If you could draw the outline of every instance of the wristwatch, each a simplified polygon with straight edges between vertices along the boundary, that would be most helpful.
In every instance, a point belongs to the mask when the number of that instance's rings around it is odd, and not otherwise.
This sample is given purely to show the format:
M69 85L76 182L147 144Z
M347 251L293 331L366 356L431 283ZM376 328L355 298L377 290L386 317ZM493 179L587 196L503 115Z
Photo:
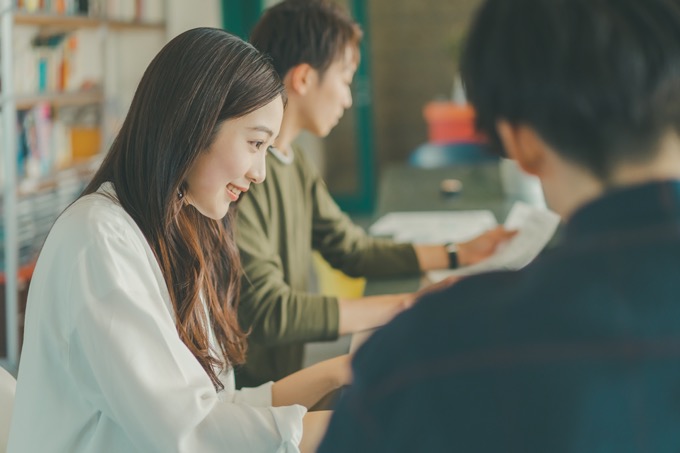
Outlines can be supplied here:
M448 254L449 260L449 268L452 269L458 268L459 264L458 259L458 247L456 243L449 243L444 246Z

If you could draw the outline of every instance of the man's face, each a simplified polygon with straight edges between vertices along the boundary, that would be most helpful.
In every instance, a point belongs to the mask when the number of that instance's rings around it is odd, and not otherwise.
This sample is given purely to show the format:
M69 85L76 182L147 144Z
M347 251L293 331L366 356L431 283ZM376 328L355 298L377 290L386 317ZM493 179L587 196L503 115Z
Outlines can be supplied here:
M343 54L332 63L322 75L312 68L310 88L304 96L302 104L302 126L315 135L321 137L327 136L333 128L337 125L345 110L352 106L352 96L350 86L357 67L357 50L352 46L347 46Z

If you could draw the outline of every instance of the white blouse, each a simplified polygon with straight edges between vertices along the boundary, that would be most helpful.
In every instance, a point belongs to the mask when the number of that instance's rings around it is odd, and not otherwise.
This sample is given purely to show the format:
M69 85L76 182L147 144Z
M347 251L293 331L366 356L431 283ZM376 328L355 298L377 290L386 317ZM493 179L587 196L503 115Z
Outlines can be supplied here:
M302 433L302 418L306 411L303 406L271 407L271 383L252 389L235 390L232 369L220 376L226 388L218 394L207 374L178 336L168 290L155 257L140 229L119 204L101 193L116 194L108 182L95 194L82 198L65 211L52 228L38 260L29 291L24 338L8 452L128 453L297 452Z

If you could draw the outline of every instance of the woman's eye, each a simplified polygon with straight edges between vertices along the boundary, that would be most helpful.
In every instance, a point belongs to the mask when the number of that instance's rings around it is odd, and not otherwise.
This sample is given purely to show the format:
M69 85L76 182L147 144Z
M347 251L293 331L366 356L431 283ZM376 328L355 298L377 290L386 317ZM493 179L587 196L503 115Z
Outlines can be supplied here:
M251 143L253 144L253 145L256 149L260 150L264 143L264 141L255 141Z

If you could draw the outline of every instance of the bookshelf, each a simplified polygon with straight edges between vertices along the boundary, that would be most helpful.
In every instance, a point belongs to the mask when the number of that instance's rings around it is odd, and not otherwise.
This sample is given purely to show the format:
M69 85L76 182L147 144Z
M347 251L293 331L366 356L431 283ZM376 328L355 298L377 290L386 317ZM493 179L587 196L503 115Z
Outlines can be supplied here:
M55 107L66 106L75 106L96 104L104 102L104 94L102 90L98 89L93 90L65 92L51 92L39 94L16 96L15 101L17 110L27 110L40 103L48 103Z
M124 115L139 77L151 57L166 41L167 0L0 0L0 113L2 120L0 131L1 167L0 202L2 213L0 228L0 365L15 374L20 353L26 293L38 252L52 224L61 211L76 198L100 163ZM138 52L149 56L137 57Z
M114 30L135 29L165 30L165 22L136 20L126 21L76 15L69 16L65 15L38 13L27 13L17 12L14 16L14 23L17 25L26 25L48 27L53 29L64 30L84 28L97 28L105 25Z

